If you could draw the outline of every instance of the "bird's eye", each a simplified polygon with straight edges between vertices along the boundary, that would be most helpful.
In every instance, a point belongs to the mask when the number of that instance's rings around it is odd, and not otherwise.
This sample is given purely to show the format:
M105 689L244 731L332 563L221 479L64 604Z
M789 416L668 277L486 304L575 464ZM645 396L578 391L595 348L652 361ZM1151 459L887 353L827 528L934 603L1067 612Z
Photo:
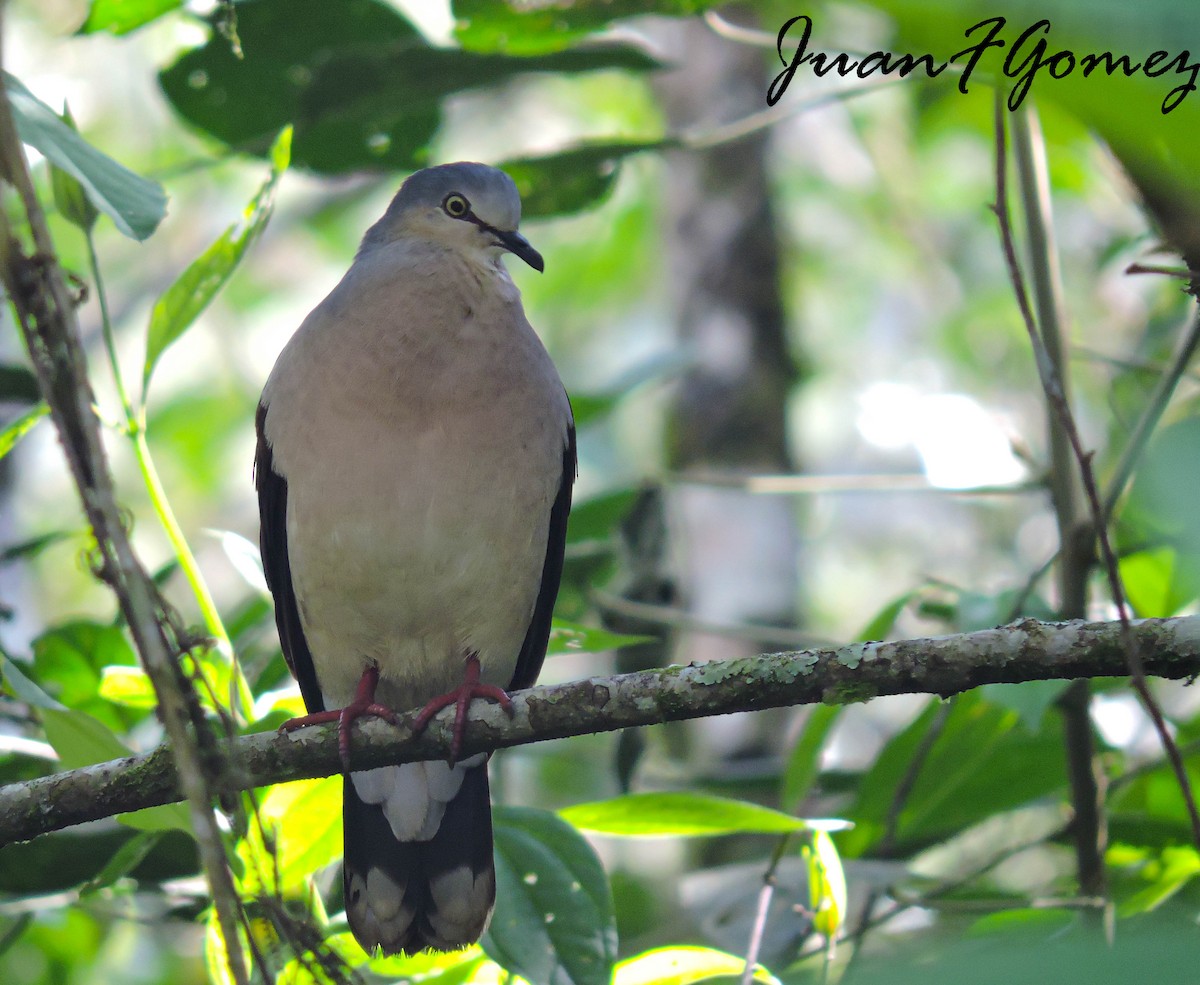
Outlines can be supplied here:
M467 199L461 195L456 193L452 193L445 198L442 206L444 211L450 216L454 218L462 218L470 211L470 205Z

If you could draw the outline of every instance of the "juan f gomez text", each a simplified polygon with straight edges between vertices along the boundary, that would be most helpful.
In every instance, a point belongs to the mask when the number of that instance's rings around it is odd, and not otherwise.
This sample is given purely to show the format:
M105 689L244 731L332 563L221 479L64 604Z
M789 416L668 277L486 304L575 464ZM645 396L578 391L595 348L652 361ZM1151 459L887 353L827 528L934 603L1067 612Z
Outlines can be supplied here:
M971 44L939 63L931 54L897 54L875 51L857 59L844 52L833 56L807 51L813 25L811 17L803 15L789 19L779 31L776 47L784 67L768 88L767 103L772 106L781 98L798 69L808 62L814 75L822 77L832 71L843 77L853 74L863 79L877 72L886 75L896 72L903 78L920 68L930 78L938 76L952 64L962 65L958 88L965 95L971 75L989 50L1009 47L1001 68L995 75L1015 80L1006 104L1016 111L1040 75L1060 80L1078 70L1086 78L1099 71L1109 76L1119 71L1127 78L1139 73L1151 78L1168 75L1185 79L1166 94L1160 108L1164 115L1176 108L1190 92L1196 91L1200 60L1194 61L1187 49L1174 54L1159 49L1136 61L1132 55L1106 52L1081 54L1062 49L1051 51L1048 42L1051 26L1046 18L1035 22L1009 43L1001 35L1008 23L1002 15L983 20L963 32ZM785 45L796 44L790 59L785 53Z

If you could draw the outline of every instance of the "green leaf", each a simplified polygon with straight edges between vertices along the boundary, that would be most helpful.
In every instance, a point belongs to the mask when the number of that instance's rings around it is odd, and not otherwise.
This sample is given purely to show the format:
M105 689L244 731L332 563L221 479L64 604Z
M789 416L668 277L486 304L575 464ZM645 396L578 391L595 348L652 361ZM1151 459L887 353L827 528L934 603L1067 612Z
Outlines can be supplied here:
M275 189L290 160L291 130L285 127L277 136L271 150L272 169L268 178L244 210L241 222L229 226L156 302L151 315L147 336L143 383L144 391L162 353L190 327L233 273L247 250L264 228L271 214Z
M610 538L621 521L632 509L640 493L635 489L620 489L595 496L574 506L568 519L567 542L571 544L592 540L604 540Z
M132 753L109 728L91 715L79 711L42 708L41 715L47 739L58 754L64 769L74 769L128 756Z
M656 14L681 17L692 15L717 5L713 0L608 0L602 3L553 4L525 3L517 0L453 0L452 7L455 20L455 37L463 47L480 51L505 51L512 54L528 54L562 50L607 27L615 20L639 15Z
M687 985L713 978L741 976L745 968L745 958L706 947L685 946L681 947L666 947L649 950L618 963L615 970L613 985ZM757 965L752 979L771 985L777 985L778 979Z
M10 453L20 439L32 429L49 411L49 407L44 403L39 403L6 426L0 432L0 460Z
M983 685L980 689L981 694L990 702L1000 707L1012 709L1019 714L1024 725L1033 733L1041 729L1045 713L1070 685L1069 681L1047 680Z
M80 897L85 897L112 885L119 879L125 876L142 863L152 850L158 845L162 838L162 832L142 832L128 839L109 860L98 874L80 888Z
M498 166L512 177L521 195L523 218L541 218L577 212L600 204L609 194L617 177L621 160L626 156L648 150L660 150L674 143L666 140L649 140L637 142L626 141L593 143L570 148L546 155L506 160Z
M12 693L17 699L38 708L47 709L66 710L64 706L49 695L26 675L15 662L0 650L0 676Z
M116 704L132 708L147 709L157 707L157 697L150 678L140 667L120 666L107 666L102 669L98 692L101 697Z
M104 31L117 35L124 35L184 5L184 0L92 0L88 15L78 34L89 34Z
M497 888L497 907L491 923L481 942L486 953L503 968L535 985L609 985L618 947L611 893L604 870L589 843L568 824L549 812L526 808L505 807L494 810Z
M1120 559L1119 569L1128 600L1139 617L1148 618L1173 616L1195 599L1200 589L1195 570L1188 570L1191 566L1181 563L1176 550L1166 547L1136 552Z
M1146 865L1141 875L1150 883L1139 891L1122 900L1118 908L1118 916L1125 917L1155 909L1172 897L1200 875L1200 856L1194 847L1190 846L1169 846L1163 849L1161 856Z
M807 866L809 897L809 907L812 914L814 928L831 941L835 939L846 917L847 903L847 889L844 871L836 846L827 832L818 830L813 832L810 842L801 849Z
M190 834L192 830L189 806L184 803L171 803L116 815L116 819L127 826L146 832L164 833L175 829Z
M839 840L842 854L851 858L863 853L882 836L900 783L912 785L898 819L896 852L902 852L906 846L928 844L1001 811L1021 806L1066 787L1063 744L1056 723L1045 722L1036 733L1023 726L1019 714L986 701L977 690L955 698L947 710L939 701L931 701L917 719L888 742L860 783L858 797L845 814L857 827ZM913 762L923 744L933 741L917 770Z
M21 140L35 148L53 164L80 182L94 206L112 219L121 232L137 240L144 240L153 233L165 215L167 198L159 184L136 174L95 149L36 97L14 76L4 72L3 81Z
M783 806L789 812L795 811L804 799L820 771L820 755L829 732L841 714L842 706L815 705L811 710L803 731L793 746L783 773L780 799Z
M253 824L250 833L238 844L238 855L244 864L240 890L245 896L278 891L290 895L300 890L313 872L340 857L342 850L342 776L274 785L263 799L257 814L262 824Z
M120 628L82 620L54 627L33 642L34 670L43 687L68 706L76 706L95 696L98 692L102 668L109 666L137 666L137 658Z
M852 639L869 642L885 640L890 635L899 616L913 599L920 594L921 588L907 592L886 604Z
M599 628L588 627L555 618L552 623L548 651L548 655L575 653L594 653L607 651L652 641L654 637L616 633Z
M838 830L847 826L845 822L803 820L756 804L710 795L685 792L629 794L607 800L575 805L559 811L560 816L577 828L599 834L632 837L672 837L712 836L739 833L781 834L815 829Z
M25 366L9 364L0 364L0 400L5 402L34 403L40 399L40 391L37 379L33 372Z
M70 223L86 233L94 226L99 213L88 199L82 184L73 176L55 165L51 163L50 171L52 194L58 212ZM64 111L60 119L73 131L79 132L68 107L64 106Z
M527 72L582 72L600 69L651 70L659 64L634 47L613 46L554 53L527 59L431 47L402 15L381 0L345 0L335 5L323 0L262 0L238 5L238 30L244 57L237 57L215 27L207 44L186 53L160 75L160 83L176 110L195 126L238 151L262 154L272 135L289 122L296 126L293 160L297 167L332 174L355 170L411 170L428 164L430 143L441 121L441 103L450 94L474 88L493 88Z

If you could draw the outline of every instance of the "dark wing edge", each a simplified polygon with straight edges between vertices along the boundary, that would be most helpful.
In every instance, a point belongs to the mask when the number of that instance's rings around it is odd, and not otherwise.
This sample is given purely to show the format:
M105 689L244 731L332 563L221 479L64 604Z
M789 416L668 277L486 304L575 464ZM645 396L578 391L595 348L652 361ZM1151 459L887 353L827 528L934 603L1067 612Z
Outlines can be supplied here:
M274 469L272 453L265 434L267 406L260 402L256 415L257 446L254 463L254 480L258 495L260 520L260 549L266 581L275 601L275 619L285 660L298 683L309 713L325 709L311 654L303 632L291 577L286 530L287 502L287 481Z
M569 425L563 456L563 470L559 490L550 514L546 553L539 590L533 613L508 690L518 690L534 686L545 658L551 628L553 611L561 580L565 551L568 516L571 506L573 485L577 474L576 432L573 422Z

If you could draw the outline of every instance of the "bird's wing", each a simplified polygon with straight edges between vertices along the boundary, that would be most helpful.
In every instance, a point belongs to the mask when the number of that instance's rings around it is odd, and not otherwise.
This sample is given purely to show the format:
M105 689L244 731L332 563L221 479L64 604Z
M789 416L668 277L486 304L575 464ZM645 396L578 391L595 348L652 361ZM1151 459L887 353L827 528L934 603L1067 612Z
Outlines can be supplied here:
M284 657L299 685L306 707L310 713L324 710L324 703L311 654L302 627L291 576L286 527L288 489L286 479L274 469L272 452L265 435L266 405L260 402L256 416L257 448L255 458L254 473L259 502L260 522L260 547L266 580L275 600L275 617Z
M574 424L570 423L563 455L563 467L559 490L551 510L545 556L539 589L533 613L508 690L519 690L533 686L539 674L546 654L554 604L560 586L566 542L567 521L571 506L573 484L577 474L576 434Z

